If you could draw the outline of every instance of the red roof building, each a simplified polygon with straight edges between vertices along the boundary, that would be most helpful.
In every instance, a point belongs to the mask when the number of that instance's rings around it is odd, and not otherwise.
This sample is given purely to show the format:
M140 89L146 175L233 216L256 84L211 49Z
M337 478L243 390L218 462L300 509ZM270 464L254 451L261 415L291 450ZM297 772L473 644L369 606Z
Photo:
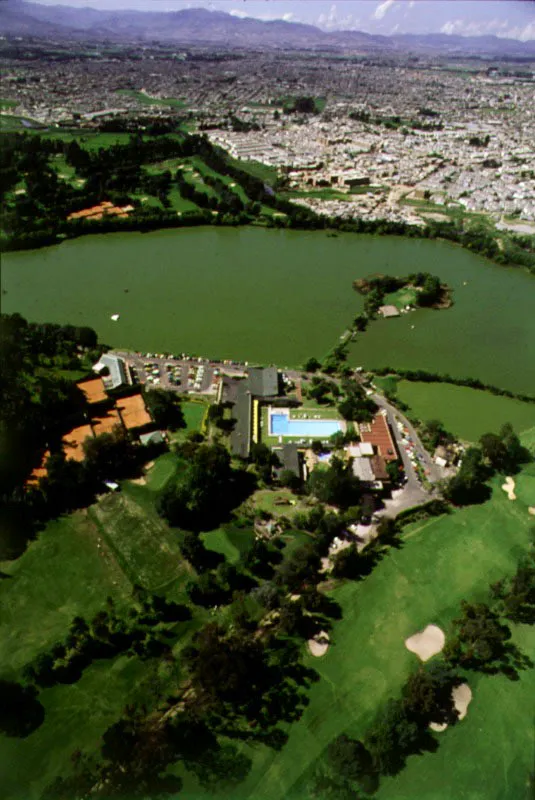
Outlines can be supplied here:
M359 429L361 440L372 444L377 451L379 455L387 461L396 461L398 457L395 445L386 416L379 412L370 423L359 423Z

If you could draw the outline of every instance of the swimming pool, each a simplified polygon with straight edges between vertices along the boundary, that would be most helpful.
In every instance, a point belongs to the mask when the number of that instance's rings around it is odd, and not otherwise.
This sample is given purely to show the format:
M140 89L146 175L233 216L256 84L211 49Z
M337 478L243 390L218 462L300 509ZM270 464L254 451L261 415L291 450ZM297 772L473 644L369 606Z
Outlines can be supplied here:
M309 438L317 438L321 439L329 437L335 433L341 431L342 427L340 422L335 420L322 420L308 419L296 420L290 419L288 415L284 414L271 414L270 421L270 435L275 436L285 436Z

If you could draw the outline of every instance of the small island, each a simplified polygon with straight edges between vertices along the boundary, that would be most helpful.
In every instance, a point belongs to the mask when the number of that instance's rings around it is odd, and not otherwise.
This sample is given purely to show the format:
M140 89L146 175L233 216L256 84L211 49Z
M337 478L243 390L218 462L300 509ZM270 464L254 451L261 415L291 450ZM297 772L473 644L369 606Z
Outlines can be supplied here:
M384 317L397 316L403 311L419 307L439 309L446 309L453 305L452 288L442 283L439 277L426 272L418 272L402 277L378 274L371 277L353 281L353 287L357 292L365 297L365 312L372 319L379 310Z

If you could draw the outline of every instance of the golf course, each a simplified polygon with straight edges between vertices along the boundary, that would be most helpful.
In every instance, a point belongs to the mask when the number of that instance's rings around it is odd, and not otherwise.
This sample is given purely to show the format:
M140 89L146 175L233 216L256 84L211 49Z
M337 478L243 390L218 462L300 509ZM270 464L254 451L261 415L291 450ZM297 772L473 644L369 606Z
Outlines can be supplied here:
M304 664L317 671L320 679L309 689L309 704L300 720L287 728L289 740L279 753L260 745L241 747L253 762L248 778L223 797L242 800L309 798L308 785L316 764L328 744L342 732L361 739L385 700L398 695L404 682L420 661L405 645L405 639L432 623L447 633L462 600L485 601L490 583L512 574L533 536L534 518L527 512L535 496L535 465L530 464L515 479L516 500L509 500L496 477L490 501L405 526L399 548L389 548L370 574L361 580L325 584L328 595L340 605L343 617L333 625L327 654L315 659L303 645ZM189 573L186 561L176 558L176 537L153 511L155 498L180 465L170 453L148 468L144 482L124 482L121 493L108 495L89 509L52 522L17 561L1 563L2 657L9 676L17 678L26 663L66 634L74 614L87 618L104 607L109 596L118 608L127 607L134 582L163 591L166 596L181 600ZM534 732L527 711L535 691L535 670L520 671L517 680L471 672L466 677L474 695L466 718L437 736L438 752L410 757L403 772L382 782L377 797L398 800L417 796L437 800L450 800L453 773L461 796L467 800L528 800L528 780L535 750ZM45 722L25 740L0 737L1 780L6 800L36 800L52 777L68 769L72 750L94 750L107 727L117 719L126 703L149 702L154 691L173 682L160 661L120 656L110 660L95 660L76 683L44 689L40 695L45 711ZM202 535L206 546L224 555L228 563L237 563L252 544L249 532L226 526ZM198 608L192 621L178 624L175 656L190 640L193 633L206 619L206 613ZM511 625L513 640L526 655L534 654L535 631L527 625ZM195 800L209 796L187 772L180 797ZM535 438L528 433L522 441L532 447ZM148 547L147 535L158 541L158 547Z

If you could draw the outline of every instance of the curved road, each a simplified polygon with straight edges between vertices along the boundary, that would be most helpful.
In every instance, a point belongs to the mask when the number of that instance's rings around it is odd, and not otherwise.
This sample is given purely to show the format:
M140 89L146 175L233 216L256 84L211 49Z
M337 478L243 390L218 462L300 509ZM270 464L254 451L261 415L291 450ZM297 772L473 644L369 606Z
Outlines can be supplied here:
M439 495L435 488L429 490L423 487L402 441L402 435L397 426L398 421L405 425L414 444L416 452L424 468L427 472L427 477L430 483L435 483L443 478L443 474L424 447L414 427L404 415L381 395L375 393L370 396L378 406L386 411L387 418L401 457L407 479L405 486L396 493L392 499L385 501L385 508L377 514L394 516L404 510L425 503Z

